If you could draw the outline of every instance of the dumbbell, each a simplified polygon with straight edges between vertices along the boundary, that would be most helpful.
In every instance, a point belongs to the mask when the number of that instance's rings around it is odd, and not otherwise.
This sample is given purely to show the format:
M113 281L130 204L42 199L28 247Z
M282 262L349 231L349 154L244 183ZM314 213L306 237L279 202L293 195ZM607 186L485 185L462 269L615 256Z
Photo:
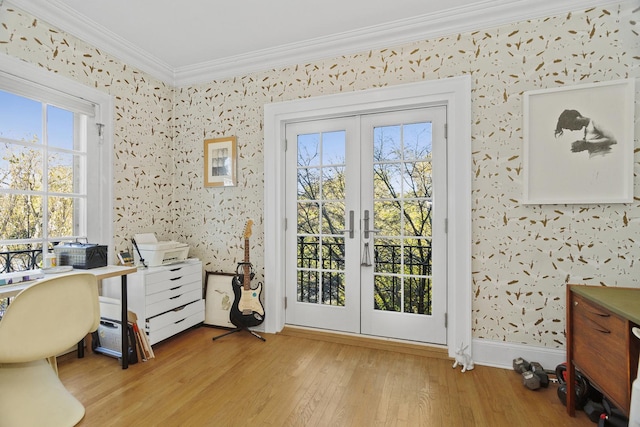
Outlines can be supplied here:
M531 362L531 372L533 372L535 376L539 378L541 387L547 388L549 384L549 378L548 374L544 369L540 363L536 362Z
M522 374L528 371L530 371L530 363L525 360L521 358L520 358L513 359L513 363L512 361L514 371L518 372L518 373Z
M523 385L531 390L535 390L541 387L548 387L549 383L549 377L540 363L536 362L530 363L520 357L513 360L513 367L514 371L521 373Z

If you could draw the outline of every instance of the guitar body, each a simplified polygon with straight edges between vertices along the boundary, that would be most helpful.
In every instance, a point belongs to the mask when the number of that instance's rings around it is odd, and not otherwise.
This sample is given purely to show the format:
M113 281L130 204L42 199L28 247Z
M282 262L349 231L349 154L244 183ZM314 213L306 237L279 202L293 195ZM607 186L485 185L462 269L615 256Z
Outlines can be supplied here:
M264 319L264 308L261 302L262 285L261 283L254 289L245 289L244 282L244 274L237 274L232 280L232 287L234 294L234 300L230 312L230 321L236 326L240 328L246 328L260 325ZM253 278L254 274L252 272L249 277Z

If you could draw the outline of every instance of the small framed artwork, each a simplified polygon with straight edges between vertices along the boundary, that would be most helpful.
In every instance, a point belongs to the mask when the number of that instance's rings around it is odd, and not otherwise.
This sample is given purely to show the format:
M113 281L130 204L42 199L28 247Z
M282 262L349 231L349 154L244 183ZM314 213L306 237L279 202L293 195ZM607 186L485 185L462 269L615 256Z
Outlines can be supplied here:
M204 175L205 179L204 184L205 187L227 186L236 186L236 136L222 138L210 139L204 140Z
M523 203L528 204L588 204L629 203L633 201L634 121L634 79L621 80L525 92L524 97L524 151L523 156L524 186Z
M230 320L230 313L231 307L234 302L234 294L232 286L232 281L235 274L206 271L204 292L205 306L205 317L204 324L214 326L228 327L232 328L236 326Z

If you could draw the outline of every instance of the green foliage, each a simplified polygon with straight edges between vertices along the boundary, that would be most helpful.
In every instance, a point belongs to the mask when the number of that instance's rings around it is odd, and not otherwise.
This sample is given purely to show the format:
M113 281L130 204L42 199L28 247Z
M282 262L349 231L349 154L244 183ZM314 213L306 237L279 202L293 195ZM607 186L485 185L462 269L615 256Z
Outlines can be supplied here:
M43 148L26 148L16 145L4 143L0 173L0 188L15 190L0 195L0 211L2 215L0 221L0 240L36 239L45 237L44 222L44 181ZM56 196L51 196L46 200L48 219L46 235L50 238L61 236L68 236L73 234L73 210L74 199L69 196L73 190L73 172L72 167L64 165L58 165L58 154L53 154L48 157L50 166L47 177L49 192L61 194Z

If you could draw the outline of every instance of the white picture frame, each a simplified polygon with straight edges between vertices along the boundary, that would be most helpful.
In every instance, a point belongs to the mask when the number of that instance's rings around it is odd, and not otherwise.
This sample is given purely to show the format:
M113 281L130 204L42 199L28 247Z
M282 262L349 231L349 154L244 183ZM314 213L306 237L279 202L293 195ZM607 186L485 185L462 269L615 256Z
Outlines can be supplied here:
M235 298L232 286L232 281L235 274L206 271L204 292L205 304L205 319L203 323L206 325L234 328L236 327L230 320L230 311Z
M634 121L635 79L620 80L524 92L523 204L600 204L633 202Z

